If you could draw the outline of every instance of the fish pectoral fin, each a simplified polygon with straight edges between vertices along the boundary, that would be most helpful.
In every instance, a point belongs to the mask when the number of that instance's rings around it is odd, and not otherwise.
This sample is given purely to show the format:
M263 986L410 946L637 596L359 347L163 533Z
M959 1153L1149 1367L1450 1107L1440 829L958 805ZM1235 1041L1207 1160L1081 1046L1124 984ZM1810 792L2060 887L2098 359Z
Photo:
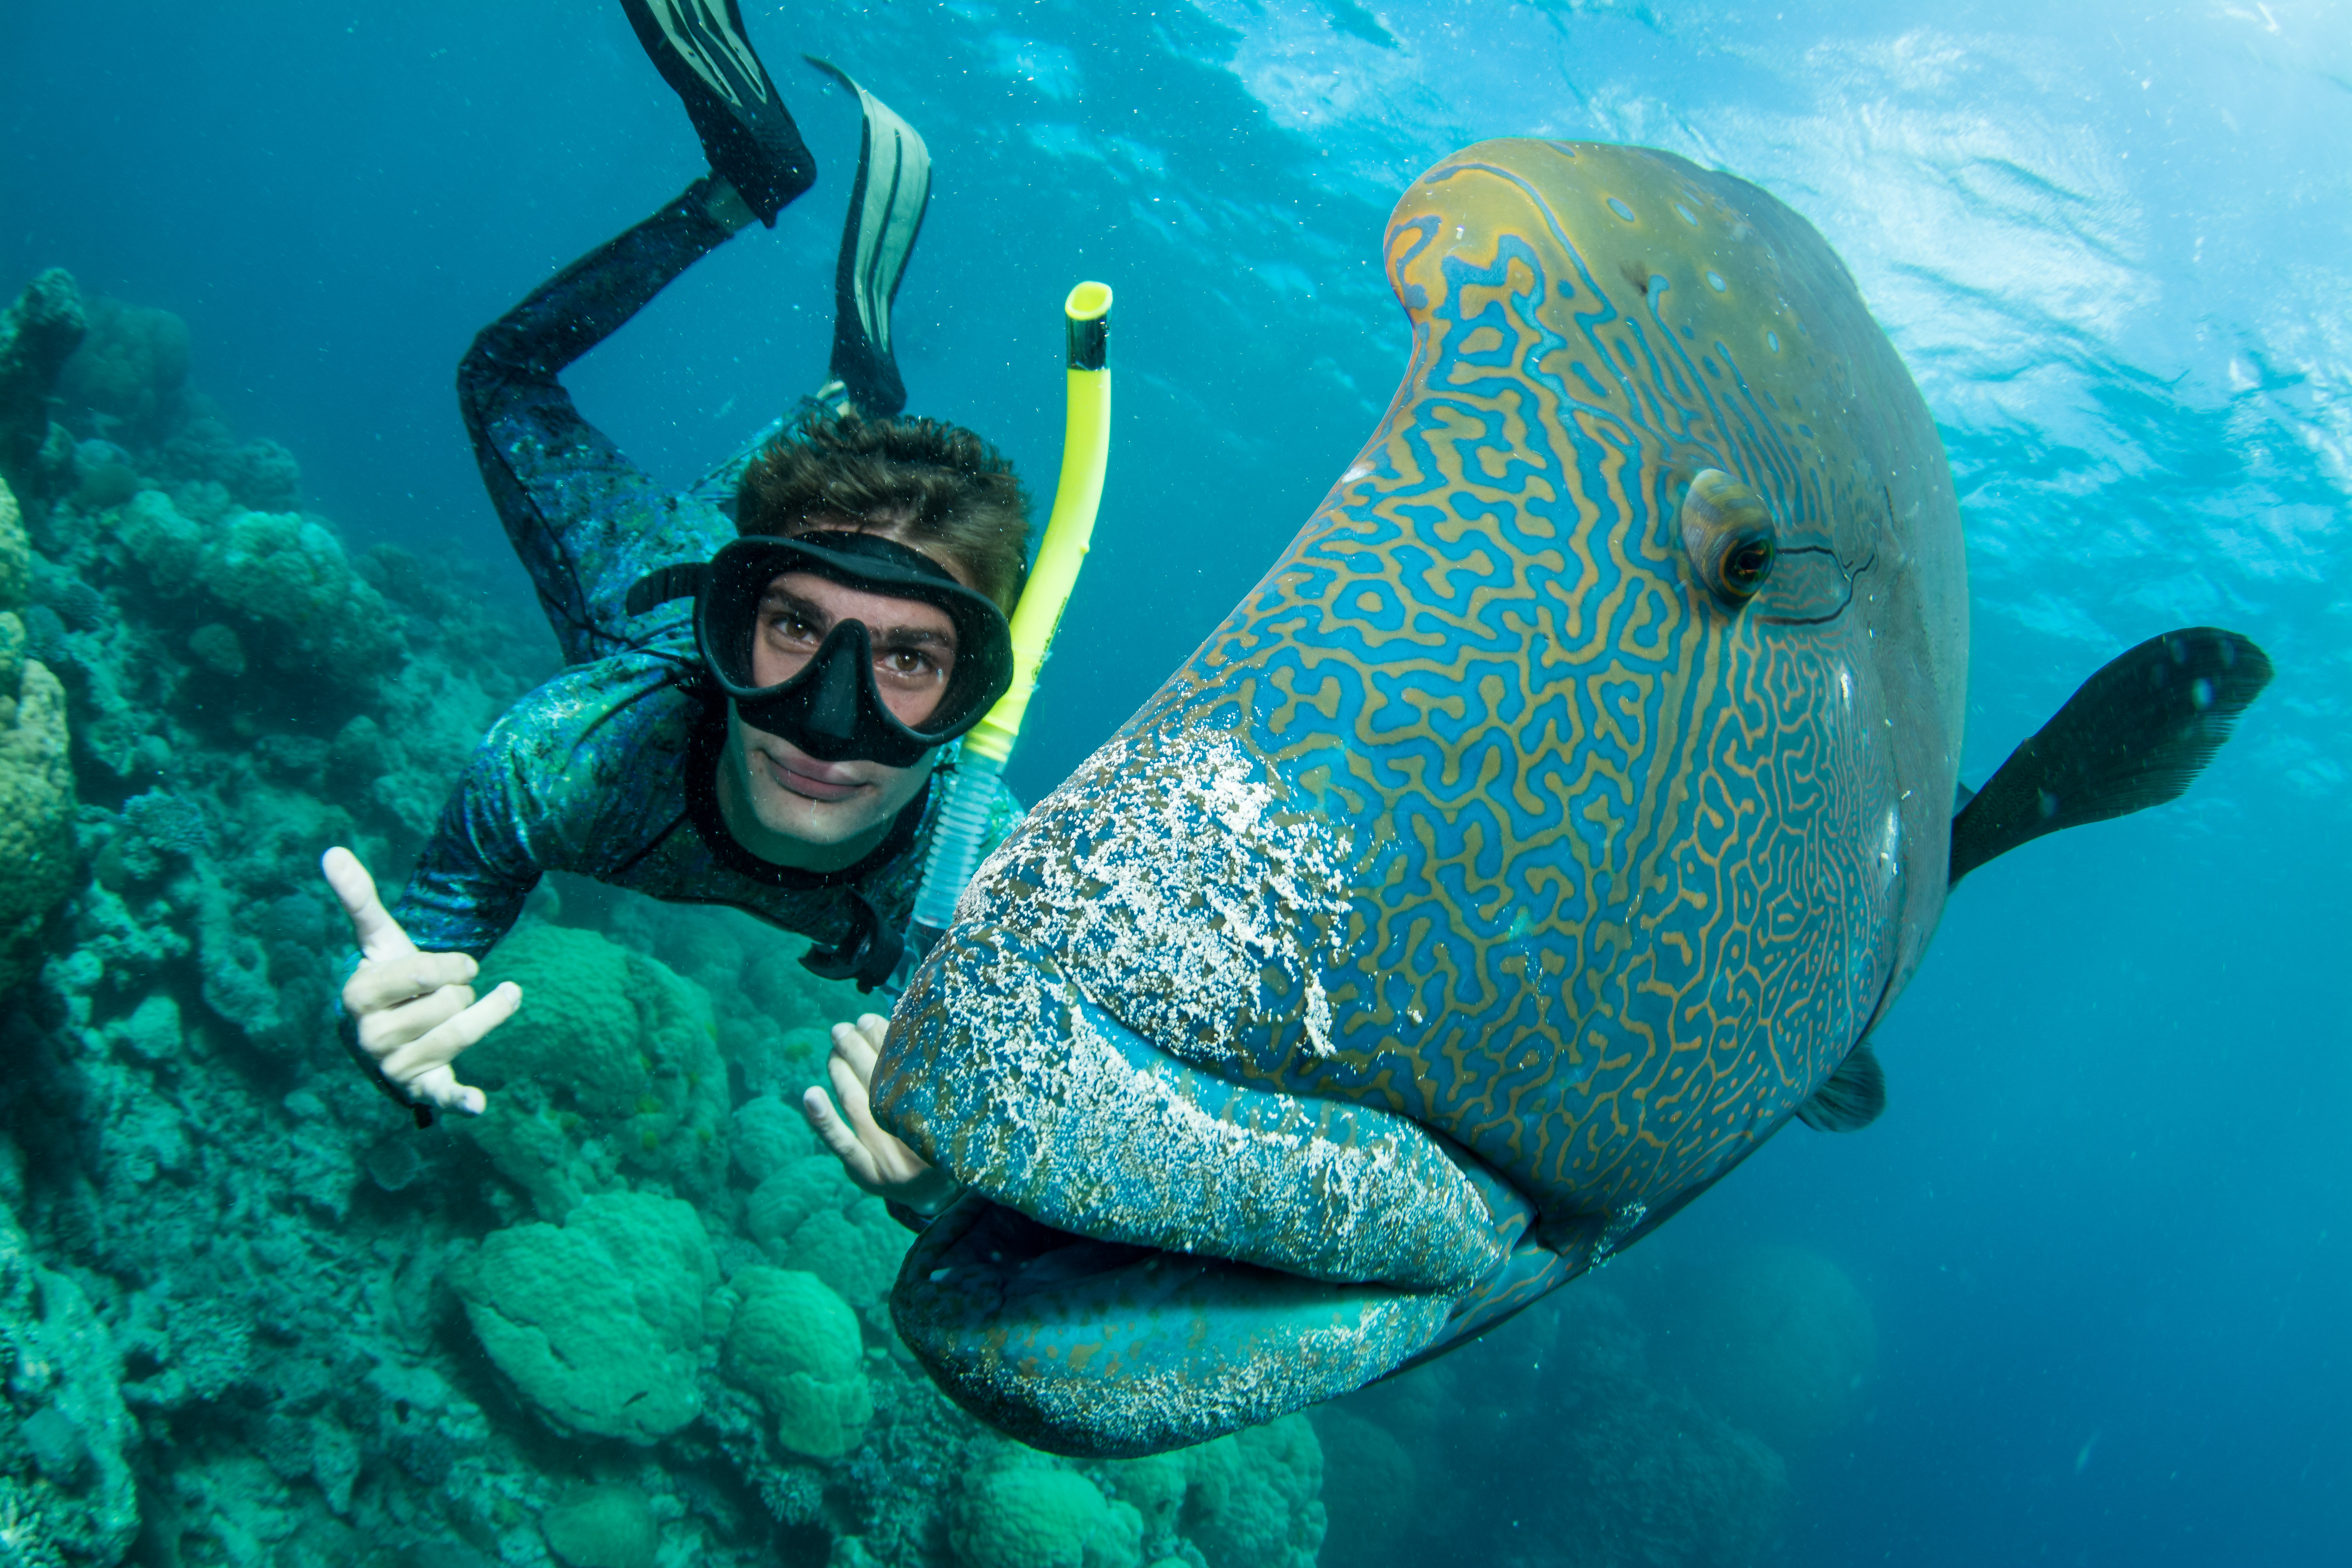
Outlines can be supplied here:
M1873 1123L1885 1109L1886 1092L1884 1069L1867 1040L1856 1044L1825 1083L1798 1108L1796 1114L1805 1124L1818 1131L1836 1132L1856 1131Z
M2227 738L2236 720L2270 680L2273 668L2262 648L2240 634L2209 626L2166 632L2121 655L2093 675L2042 729L2018 748L1980 791L1965 799L1952 824L1948 883L1956 885L1969 870L2039 836L2163 805L2182 794Z

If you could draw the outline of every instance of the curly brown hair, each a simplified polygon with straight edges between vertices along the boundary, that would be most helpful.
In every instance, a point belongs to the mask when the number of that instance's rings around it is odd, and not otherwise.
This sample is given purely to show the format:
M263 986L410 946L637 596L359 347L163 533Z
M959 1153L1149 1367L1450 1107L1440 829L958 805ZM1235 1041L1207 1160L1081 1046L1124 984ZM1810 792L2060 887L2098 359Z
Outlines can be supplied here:
M1011 614L1025 576L1028 498L1010 461L976 434L960 426L923 417L866 418L848 415L820 416L775 438L746 468L737 493L736 520L740 533L787 536L807 531L820 520L846 520L857 530L881 532L961 571L972 586Z

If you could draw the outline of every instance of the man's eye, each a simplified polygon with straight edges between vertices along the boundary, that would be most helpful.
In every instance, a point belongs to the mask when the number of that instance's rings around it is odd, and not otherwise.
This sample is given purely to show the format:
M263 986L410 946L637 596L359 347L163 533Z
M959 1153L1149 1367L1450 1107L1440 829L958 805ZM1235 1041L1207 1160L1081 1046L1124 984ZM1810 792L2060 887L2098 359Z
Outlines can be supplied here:
M885 654L882 660L885 668L891 673L904 677L913 677L928 675L937 668L934 659L919 650L901 648Z
M785 614L775 616L770 623L772 634L788 643L814 642L816 638L816 630L806 618L798 615Z

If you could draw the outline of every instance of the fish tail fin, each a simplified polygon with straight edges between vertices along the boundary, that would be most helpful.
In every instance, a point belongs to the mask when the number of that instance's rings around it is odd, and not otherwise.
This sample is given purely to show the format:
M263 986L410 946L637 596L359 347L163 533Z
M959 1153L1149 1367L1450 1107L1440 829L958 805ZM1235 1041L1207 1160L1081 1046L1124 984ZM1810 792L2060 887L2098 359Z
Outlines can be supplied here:
M1980 791L1967 798L1952 822L1948 880L1953 885L1983 863L2042 835L2135 812L2178 798L2211 759L2241 715L2273 677L2272 664L2260 647L2240 634L2210 626L2166 632L2124 653L2094 674L2042 728L2012 753Z

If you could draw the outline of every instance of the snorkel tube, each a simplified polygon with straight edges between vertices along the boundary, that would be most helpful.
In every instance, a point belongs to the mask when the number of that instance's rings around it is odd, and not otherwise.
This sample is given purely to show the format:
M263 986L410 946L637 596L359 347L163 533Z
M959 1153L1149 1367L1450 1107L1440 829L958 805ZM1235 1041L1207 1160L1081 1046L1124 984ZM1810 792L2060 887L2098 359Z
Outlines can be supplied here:
M907 944L908 966L926 953L950 923L956 904L977 866L997 783L1019 737L1038 675L1090 544L1107 468L1110 408L1110 375L1106 362L1111 289L1102 282L1086 281L1073 289L1065 301L1067 352L1066 439L1057 490L1043 540L1010 625L1014 668L1010 689L962 739L960 761L931 844Z

